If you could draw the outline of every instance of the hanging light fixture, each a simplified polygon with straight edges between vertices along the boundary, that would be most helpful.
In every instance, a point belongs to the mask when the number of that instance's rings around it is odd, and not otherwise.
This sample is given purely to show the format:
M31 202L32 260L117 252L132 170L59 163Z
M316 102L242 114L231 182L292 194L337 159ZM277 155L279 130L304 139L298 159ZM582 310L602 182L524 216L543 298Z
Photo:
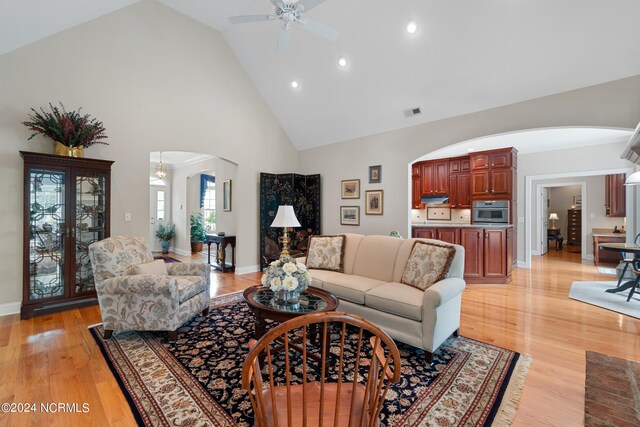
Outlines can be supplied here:
M157 178L162 179L166 178L167 174L162 161L162 152L160 152L160 161L156 168L156 170L155 174Z

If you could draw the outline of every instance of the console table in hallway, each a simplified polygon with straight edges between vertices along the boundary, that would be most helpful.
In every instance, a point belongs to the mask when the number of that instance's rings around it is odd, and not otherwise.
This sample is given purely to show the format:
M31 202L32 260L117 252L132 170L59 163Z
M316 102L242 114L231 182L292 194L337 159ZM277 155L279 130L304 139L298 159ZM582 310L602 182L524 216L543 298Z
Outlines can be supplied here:
M205 242L207 245L207 262L215 268L223 272L229 271L234 272L235 270L235 254L236 236L220 236L216 234L206 234ZM216 244L216 250L215 263L211 263L210 251L212 242ZM226 249L228 245L230 245L232 258L230 264L226 262Z

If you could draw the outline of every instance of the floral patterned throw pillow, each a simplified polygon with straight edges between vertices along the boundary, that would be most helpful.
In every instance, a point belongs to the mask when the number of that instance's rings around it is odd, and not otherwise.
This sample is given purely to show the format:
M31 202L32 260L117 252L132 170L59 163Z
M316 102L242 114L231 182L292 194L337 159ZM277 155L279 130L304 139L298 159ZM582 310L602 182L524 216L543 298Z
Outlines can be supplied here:
M436 244L427 242L416 241L414 245L410 256L405 267L401 281L402 283L416 287L422 290L425 290L445 277L449 270L456 251L453 246Z
M338 236L312 236L309 241L308 251L306 261L306 265L308 269L314 269L334 271L339 272L343 272L343 261L345 237L343 234Z

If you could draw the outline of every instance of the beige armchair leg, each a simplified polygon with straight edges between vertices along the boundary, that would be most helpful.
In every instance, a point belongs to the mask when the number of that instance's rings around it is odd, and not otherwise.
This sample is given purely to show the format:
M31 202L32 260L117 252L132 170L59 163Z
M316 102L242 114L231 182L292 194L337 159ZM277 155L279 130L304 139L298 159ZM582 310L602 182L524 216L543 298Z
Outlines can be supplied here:
M205 308L202 312L202 315L205 316L209 314L209 307Z
M106 339L110 339L112 337L113 331L114 330L111 330L105 329L103 334L103 338Z
M176 330L172 331L168 331L168 338L169 342L175 342L177 339L178 335L178 331Z

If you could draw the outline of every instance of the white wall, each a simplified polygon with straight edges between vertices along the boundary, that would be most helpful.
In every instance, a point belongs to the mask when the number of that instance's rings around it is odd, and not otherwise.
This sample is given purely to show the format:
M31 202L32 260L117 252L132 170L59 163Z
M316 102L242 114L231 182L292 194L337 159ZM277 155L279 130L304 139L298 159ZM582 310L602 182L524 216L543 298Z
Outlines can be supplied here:
M323 177L322 196L322 228L325 233L353 232L368 234L387 234L392 230L399 230L406 235L410 226L409 200L410 176L409 166L415 159L445 146L479 137L527 129L561 126L592 126L634 128L640 118L640 75L613 82L470 114L303 151L299 152L299 172L304 174L321 173ZM524 176L572 170L590 170L602 167L628 167L631 163L618 159L624 145L617 144L531 155L529 163L524 155L518 159L518 216L524 217ZM383 216L365 216L363 197L358 200L340 200L340 180L354 178L361 179L363 194L365 189L384 189L385 201ZM362 208L361 227L348 227L339 225L339 205L357 205ZM382 164L382 184L366 184L368 166ZM518 226L518 259L524 258L524 231Z
M149 152L178 150L212 154L238 164L238 171L234 185L235 201L234 212L237 216L237 250L240 272L258 267L258 186L259 172L281 173L295 170L297 165L296 151L220 33L156 2L144 1L1 56L0 63L0 212L0 270L4 273L0 288L0 304L20 301L22 296L22 203L23 173L19 150L53 152L51 142L44 139L27 142L30 131L19 123L26 120L29 109L61 101L70 109L79 108L104 122L111 145L90 147L86 152L87 157L115 160L112 176L112 234L135 234L147 238L149 226ZM132 221L124 222L125 211L132 213Z

